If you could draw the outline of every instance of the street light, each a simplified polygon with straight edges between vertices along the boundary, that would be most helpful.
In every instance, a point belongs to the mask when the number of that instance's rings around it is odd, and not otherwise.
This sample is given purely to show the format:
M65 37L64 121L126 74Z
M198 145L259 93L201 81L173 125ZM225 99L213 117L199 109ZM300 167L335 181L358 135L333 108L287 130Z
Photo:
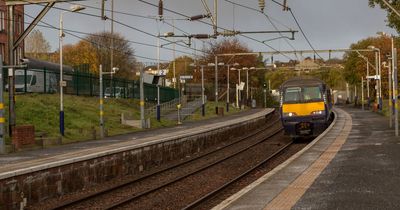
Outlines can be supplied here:
M217 61L217 55L215 58L215 65L214 63L215 69L215 112L218 116L218 66L222 66L225 64L221 62L219 64Z
M229 104L230 102L229 103L230 96L229 98L230 94L230 86L229 82L230 76L230 70L235 70L234 68L230 69L230 65L228 63L227 68L227 92L226 107L226 111L229 112ZM233 66L236 67L240 65L238 63L234 63Z
M248 106L249 98L249 77L248 70L251 69L249 70L254 70L257 68L253 67L251 67L249 68L246 70L246 102Z
M104 113L103 108L103 100L104 96L103 91L103 75L110 74L111 76L116 73L119 69L120 68L114 67L113 67L111 72L103 72L102 69L102 65L100 65L99 68L99 97L100 121L100 138L103 138L104 136L104 121L103 117Z
M63 137L64 135L64 115L63 96L63 87L67 86L65 81L63 81L63 39L64 35L63 30L63 14L67 13L68 12L77 12L82 10L86 8L85 7L78 5L72 5L68 11L64 11L60 13L59 26L59 39L60 59L60 78L59 82L60 88L60 109L59 118L60 124L59 122L60 129L60 133Z
M381 78L381 54L380 49L375 47L376 46L368 46L368 49L371 49L375 51L375 62L376 66L375 71L376 69L376 75L379 75L378 87L377 94L377 102L379 105L379 109L382 110L382 101Z

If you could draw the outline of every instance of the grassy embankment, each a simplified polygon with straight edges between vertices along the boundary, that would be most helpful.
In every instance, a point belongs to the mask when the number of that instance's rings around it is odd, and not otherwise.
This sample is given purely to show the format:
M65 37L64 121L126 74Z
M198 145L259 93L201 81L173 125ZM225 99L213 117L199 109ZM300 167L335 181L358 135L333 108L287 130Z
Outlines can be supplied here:
M17 125L35 125L35 132L45 133L47 138L56 140L60 137L59 130L59 94L22 94L16 96L16 105ZM95 130L98 139L99 133L99 99L96 97L91 97L64 95L64 101L65 123L65 136L62 143L68 143L78 141L93 139L93 134ZM105 126L109 136L134 132L141 130L141 129L120 124L120 117L121 113L128 114L136 120L140 120L140 110L138 100L134 99L104 99L104 112ZM215 105L212 101L206 104L206 117L201 117L201 109L199 109L187 119L191 121L206 119L216 117L215 110ZM177 123L163 119L159 123L153 116L151 119L151 127L154 128L172 126ZM224 110L225 115L233 114L242 111L231 106L229 114ZM7 95L5 95L5 110L8 111ZM221 102L218 106L225 107L225 103ZM8 145L11 141L7 139ZM6 112L6 117L9 115Z

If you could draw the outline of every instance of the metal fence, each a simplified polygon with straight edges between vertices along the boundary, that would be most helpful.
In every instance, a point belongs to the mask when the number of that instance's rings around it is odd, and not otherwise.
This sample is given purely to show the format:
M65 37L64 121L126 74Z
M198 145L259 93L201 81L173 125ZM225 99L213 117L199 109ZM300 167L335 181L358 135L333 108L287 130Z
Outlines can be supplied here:
M15 91L18 93L55 93L59 92L59 72L48 71L40 69L17 69L15 72ZM74 72L64 72L64 81L66 81L66 86L64 90L65 94L89 96L99 96L99 76L89 73L76 71ZM139 81L116 78L103 78L103 92L105 97L120 98L134 98L138 99L140 96L139 85ZM160 102L166 102L178 98L178 90L167 87L160 87ZM149 102L153 102L157 101L157 85L144 83L144 92L145 100ZM8 70L6 68L3 72L5 76L4 79L5 85L7 81ZM8 90L8 84L4 87Z

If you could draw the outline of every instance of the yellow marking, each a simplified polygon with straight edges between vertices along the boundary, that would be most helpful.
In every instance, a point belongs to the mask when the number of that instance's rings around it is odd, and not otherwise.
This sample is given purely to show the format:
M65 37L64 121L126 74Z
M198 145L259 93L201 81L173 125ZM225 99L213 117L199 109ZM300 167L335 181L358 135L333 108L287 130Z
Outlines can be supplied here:
M144 106L145 102L144 101L140 101L140 106Z
M100 111L100 116L103 116L104 114L104 112L102 111Z
M5 123L5 118L1 117L0 119L0 123Z
M0 109L4 109L4 104L2 103L0 103Z
M103 99L100 99L100 105L103 105Z
M314 111L325 110L325 106L324 102L311 102L313 103L308 103L290 104L283 104L283 109L282 107L283 113L286 113L293 112L297 114L297 116L305 116L309 115Z
M344 112L346 121L344 126L341 132L331 144L313 164L302 174L295 180L285 189L270 202L264 209L266 210L271 209L290 210L299 200L303 196L307 189L309 189L311 185L336 155L346 141L349 134L352 128L352 119L350 115Z

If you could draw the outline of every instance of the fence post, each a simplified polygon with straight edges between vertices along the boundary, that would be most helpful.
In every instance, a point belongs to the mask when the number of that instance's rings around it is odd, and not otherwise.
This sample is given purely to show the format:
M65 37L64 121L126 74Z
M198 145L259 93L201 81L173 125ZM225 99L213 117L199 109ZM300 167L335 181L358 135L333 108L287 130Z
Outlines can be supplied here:
M76 80L76 95L79 96L79 71L76 71L76 76L75 74Z
M93 96L93 88L92 75L93 74L89 73L89 83L90 91L89 92L90 96Z
M24 91L26 94L27 90L27 71L28 70L24 69Z
M44 79L44 93L47 93L46 88L46 68L43 69Z

